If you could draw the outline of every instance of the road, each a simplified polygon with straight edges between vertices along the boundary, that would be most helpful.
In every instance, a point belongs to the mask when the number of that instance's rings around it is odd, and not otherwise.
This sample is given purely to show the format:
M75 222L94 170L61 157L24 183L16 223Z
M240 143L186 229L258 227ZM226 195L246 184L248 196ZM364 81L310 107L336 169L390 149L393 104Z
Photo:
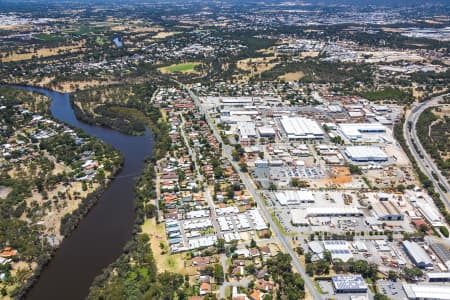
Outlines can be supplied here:
M440 105L439 102L443 100L443 97L450 94L437 96L427 101L414 106L405 119L405 122L403 128L403 132L407 143L414 157L422 171L427 175L432 182L436 190L440 195L449 210L450 208L450 201L447 193L438 185L438 181L433 177L432 172L436 174L440 183L444 186L447 191L450 191L450 186L447 180L442 176L440 171L432 159L422 146L416 132L416 124L421 113L427 108ZM422 159L414 146L413 141L423 155ZM411 130L409 130L409 124L411 124Z
M180 130L185 144L188 149L188 152L191 157L194 163L197 176L205 191L204 195L208 203L209 209L210 207L211 218L213 226L218 238L223 238L223 235L220 229L220 227L217 221L217 217L214 202L209 190L209 188L204 179L204 176L200 172L200 168L198 162L196 153L190 146L189 141L186 135L185 126L185 120L182 113L178 113L181 120Z
M297 255L292 248L290 244L290 239L283 235L281 231L275 223L266 207L260 198L255 188L253 183L248 174L241 172L237 162L233 161L231 154L233 148L224 144L222 138L209 114L205 111L196 94L193 93L191 89L179 82L175 81L178 84L188 92L200 112L204 115L207 122L217 140L221 143L223 151L223 155L230 161L245 185L256 201L258 206L263 213L266 220L269 222L271 230L275 233L275 236L280 244L292 258L292 263L296 271L301 275L304 280L306 289L308 290L313 299L323 299L322 295L317 291L311 278L306 274L305 269L302 265Z

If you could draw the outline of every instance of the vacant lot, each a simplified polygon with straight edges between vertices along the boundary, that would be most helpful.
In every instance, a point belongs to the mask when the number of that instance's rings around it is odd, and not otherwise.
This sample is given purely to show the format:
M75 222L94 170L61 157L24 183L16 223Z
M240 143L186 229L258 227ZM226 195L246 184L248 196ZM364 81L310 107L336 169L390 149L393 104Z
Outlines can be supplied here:
M44 48L33 50L35 49L27 49L28 51L24 53L17 53L13 52L12 55L5 56L1 58L1 62L9 62L27 60L31 59L34 57L47 57L54 56L59 54L63 54L76 52L80 51L83 47L86 42L83 40L76 44L69 46L65 46L50 48Z
M196 69L194 68L202 64L198 62L188 62L190 63L186 63L176 64L160 68L159 69L160 72L165 73L197 73Z
M160 32L156 34L156 35L151 38L155 39L162 39L178 34L182 32L166 32L162 31L164 32Z
M282 80L289 82L297 81L304 77L304 73L300 71L296 72L290 72L283 75L278 78Z
M159 272L167 271L185 275L194 275L195 271L193 267L185 267L185 261L182 253L176 254L170 254L168 247L164 225L163 223L157 224L154 218L148 220L143 224L142 228L142 232L148 234L150 238L151 247L156 264Z
M276 58L277 57L258 57L256 58L250 58L241 60L237 62L237 67L242 70L251 72L253 76L256 75L260 74L271 69L275 66L277 65Z

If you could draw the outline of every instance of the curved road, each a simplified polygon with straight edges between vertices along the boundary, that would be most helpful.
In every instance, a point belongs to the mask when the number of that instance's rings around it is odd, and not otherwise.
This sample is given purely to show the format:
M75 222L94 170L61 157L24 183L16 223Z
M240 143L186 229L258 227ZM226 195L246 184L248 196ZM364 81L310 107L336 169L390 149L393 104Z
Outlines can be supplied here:
M423 147L417 135L416 124L421 113L427 108L442 105L438 102L442 101L444 96L450 95L449 93L444 95L437 96L427 101L414 106L411 111L407 114L403 128L403 133L409 148L419 166L432 182L436 190L440 195L449 210L450 208L450 203L449 196L439 185L437 180L433 177L432 172L436 174L439 179L439 182L444 186L447 191L450 191L450 185L444 176L442 176L440 171L432 159ZM414 146L413 142L419 149L423 156L422 159ZM409 130L409 124L411 124L411 130Z

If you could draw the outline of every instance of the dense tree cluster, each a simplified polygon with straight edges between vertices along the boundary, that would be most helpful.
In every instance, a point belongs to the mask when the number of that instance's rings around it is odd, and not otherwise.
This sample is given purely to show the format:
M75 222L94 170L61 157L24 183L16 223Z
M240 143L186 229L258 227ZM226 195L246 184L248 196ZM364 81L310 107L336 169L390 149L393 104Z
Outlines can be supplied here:
M268 270L269 274L273 277L274 281L278 284L279 288L277 291L277 299L294 300L303 299L305 295L304 281L301 277L300 274L292 272L291 259L292 261L291 255L283 253L279 253L274 257L267 261Z

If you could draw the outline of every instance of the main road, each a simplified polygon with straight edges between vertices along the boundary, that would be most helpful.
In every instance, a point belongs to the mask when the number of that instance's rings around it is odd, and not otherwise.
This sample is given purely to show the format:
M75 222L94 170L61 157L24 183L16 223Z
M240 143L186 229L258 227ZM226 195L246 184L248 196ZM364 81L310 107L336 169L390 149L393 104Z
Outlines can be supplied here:
M440 103L444 97L450 95L449 93L445 95L437 96L414 106L405 119L405 122L403 128L403 133L409 148L419 166L432 182L436 190L440 195L449 210L450 208L450 202L448 194L438 183L439 182L448 191L450 191L450 185L444 176L443 176L433 160L425 150L417 135L416 126L418 120L420 116L427 108L441 105ZM418 150L414 147L414 143L417 146ZM431 174L434 173L438 180ZM423 157L419 154L419 150Z
M271 229L273 230L278 241L292 258L292 262L294 267L301 276L303 277L306 287L313 299L323 299L322 295L317 291L312 280L306 273L305 269L300 262L297 255L290 245L290 240L281 231L275 222L272 218L270 213L265 206L255 188L252 180L250 179L248 174L240 171L240 168L237 163L233 159L231 153L233 148L224 144L221 136L216 127L214 122L208 113L201 104L198 97L190 88L179 82L174 81L187 91L200 111L205 117L208 124L217 140L222 144L223 154L232 164L235 169L238 173L241 179L254 198L269 224Z

